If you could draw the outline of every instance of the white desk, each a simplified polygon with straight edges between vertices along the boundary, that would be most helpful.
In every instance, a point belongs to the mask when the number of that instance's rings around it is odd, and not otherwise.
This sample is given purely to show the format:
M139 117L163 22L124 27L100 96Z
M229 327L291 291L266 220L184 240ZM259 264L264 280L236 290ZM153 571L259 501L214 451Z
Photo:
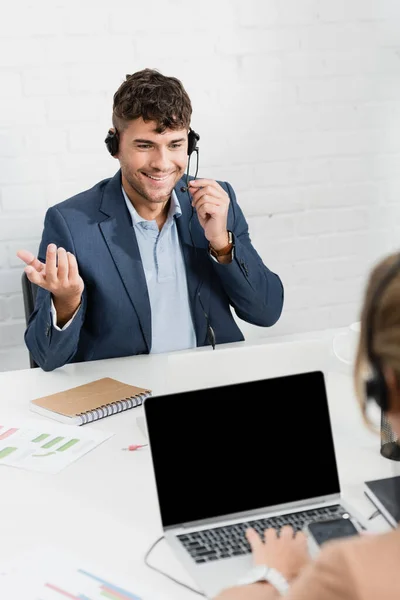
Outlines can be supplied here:
M112 438L56 475L44 475L0 466L1 498L0 527L1 537L0 562L15 557L34 544L50 543L114 570L118 572L136 574L140 581L151 582L163 597L178 600L196 596L147 568L143 562L144 553L162 533L148 448L137 452L122 452L124 446L144 440L136 424L137 417L143 414L141 407L85 426L116 432ZM154 394L160 394L322 368L326 374L333 429L336 443L340 478L345 495L368 517L374 510L361 491L363 480L398 473L397 464L382 458L379 453L379 438L364 428L354 396L350 370L342 367L331 352L331 333L286 341L260 340L250 344L238 343L221 346L214 351L207 348L161 355L145 356L69 365L50 373L35 369L0 373L0 418L37 417L27 409L30 399L78 385L103 376L111 376L128 383L151 388ZM193 583L162 541L150 561L186 583ZM379 517L374 523L377 530L388 528Z

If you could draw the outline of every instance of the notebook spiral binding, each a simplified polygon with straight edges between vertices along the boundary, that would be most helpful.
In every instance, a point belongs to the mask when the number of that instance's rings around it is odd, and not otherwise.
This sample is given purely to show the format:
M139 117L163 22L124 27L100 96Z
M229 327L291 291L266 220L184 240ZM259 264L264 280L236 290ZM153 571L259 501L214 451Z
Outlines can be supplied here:
M142 393L135 396L116 401L77 415L79 417L81 425L92 422L97 420L126 410L142 404L145 398L151 395L151 393Z

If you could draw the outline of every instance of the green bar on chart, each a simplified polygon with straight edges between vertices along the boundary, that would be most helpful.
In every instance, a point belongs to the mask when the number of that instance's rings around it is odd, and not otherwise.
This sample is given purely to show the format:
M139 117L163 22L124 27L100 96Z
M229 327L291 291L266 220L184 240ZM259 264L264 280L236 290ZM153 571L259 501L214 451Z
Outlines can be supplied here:
M73 446L81 440L78 439L72 439L56 450L59 452L67 450Z
M31 441L37 443L42 441L46 439L51 434L41 434Z
M16 447L6 447L0 451L0 459L7 457L9 455L17 449Z
M58 443L64 439L65 438L60 436L55 438L54 438L45 444L40 447L47 449L50 448Z

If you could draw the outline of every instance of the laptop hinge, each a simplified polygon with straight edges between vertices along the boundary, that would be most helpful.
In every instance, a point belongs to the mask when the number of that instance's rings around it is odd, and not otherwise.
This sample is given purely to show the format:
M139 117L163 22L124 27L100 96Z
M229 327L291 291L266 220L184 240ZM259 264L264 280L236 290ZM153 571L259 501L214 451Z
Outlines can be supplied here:
M241 522L259 518L265 516L285 513L290 512L295 512L306 509L312 506L337 503L341 501L341 494L337 493L331 495L295 502L260 508L260 509L244 512L230 514L217 517L204 519L195 521L172 525L164 528L165 531L180 529L184 529L207 526L229 521L237 521Z

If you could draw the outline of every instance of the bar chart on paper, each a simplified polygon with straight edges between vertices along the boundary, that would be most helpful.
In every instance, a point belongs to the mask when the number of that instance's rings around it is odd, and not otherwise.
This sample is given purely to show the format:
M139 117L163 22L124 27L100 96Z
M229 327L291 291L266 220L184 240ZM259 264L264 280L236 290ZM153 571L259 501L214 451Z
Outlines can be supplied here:
M7 567L9 571L0 576L0 597L9 600L148 600L155 600L155 596L150 591L148 586L139 585L136 577L132 576L127 577L104 571L100 566L85 562L83 569L79 559L74 559L71 554L64 552L62 548L55 548L36 547L34 551L21 556Z
M31 419L21 423L0 423L0 466L5 465L35 471L50 473L55 473L85 454L113 435L112 433L89 429L82 431L81 427L70 425L55 424L40 420Z
M140 597L125 589L109 581L103 579L87 571L80 569L74 571L70 571L55 581L54 582L50 576L49 581L44 582L38 596L34 600L61 600L65 599L76 600L141 600Z

